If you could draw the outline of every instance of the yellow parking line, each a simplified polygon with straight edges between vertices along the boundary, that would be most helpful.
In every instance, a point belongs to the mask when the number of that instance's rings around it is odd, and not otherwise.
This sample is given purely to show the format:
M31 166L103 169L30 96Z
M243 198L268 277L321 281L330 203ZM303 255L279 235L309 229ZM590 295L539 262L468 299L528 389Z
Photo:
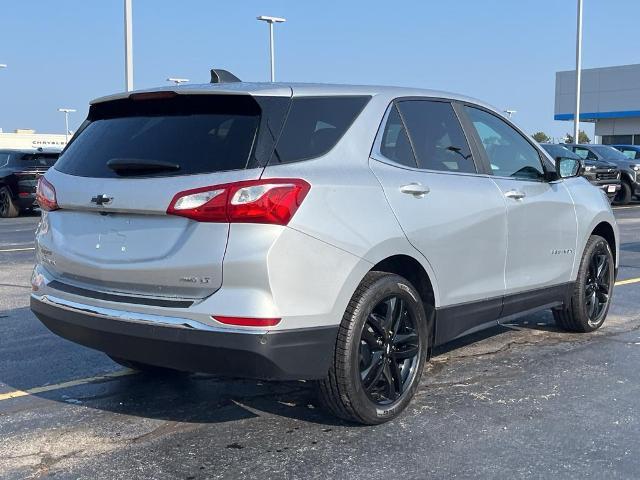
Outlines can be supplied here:
M4 249L0 249L0 253L5 252L9 252L26 251L35 250L35 247L29 247L25 248L20 248Z
M0 401L36 394L68 388L81 385L104 381L125 376L136 374L137 372L133 370L123 370L96 376L90 377L54 384L23 390L16 390L6 393L0 394Z
M640 278L630 278L632 279L620 280L616 282L615 281L615 286L627 285L628 284L638 283L640 282Z

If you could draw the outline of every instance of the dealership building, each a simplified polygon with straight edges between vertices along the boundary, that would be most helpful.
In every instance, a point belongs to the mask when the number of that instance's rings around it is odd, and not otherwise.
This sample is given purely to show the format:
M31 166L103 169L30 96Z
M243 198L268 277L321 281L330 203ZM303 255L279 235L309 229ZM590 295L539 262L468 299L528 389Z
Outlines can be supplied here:
M595 122L596 143L611 144L640 144L640 64L600 68L582 69L581 85L580 122ZM554 120L574 121L575 105L575 70L556 73L555 103Z
M27 129L18 129L13 132L3 132L0 128L0 148L9 149L35 149L39 148L55 150L59 150L63 149L67 142L67 137L63 134L44 134L36 133L35 130Z

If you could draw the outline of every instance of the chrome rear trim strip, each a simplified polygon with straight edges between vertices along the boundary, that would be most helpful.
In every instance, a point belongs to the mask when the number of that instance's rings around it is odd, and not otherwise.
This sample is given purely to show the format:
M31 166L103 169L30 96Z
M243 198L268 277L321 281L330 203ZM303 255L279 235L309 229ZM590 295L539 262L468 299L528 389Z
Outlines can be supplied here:
M78 303L47 294L43 295L39 295L32 293L32 298L45 304L50 305L65 310L108 319L127 322L160 325L175 328L193 329L198 330L222 333L231 333L254 334L262 335L268 333L268 330L260 329L262 330L231 328L227 328L212 326L195 320L184 318L124 311Z

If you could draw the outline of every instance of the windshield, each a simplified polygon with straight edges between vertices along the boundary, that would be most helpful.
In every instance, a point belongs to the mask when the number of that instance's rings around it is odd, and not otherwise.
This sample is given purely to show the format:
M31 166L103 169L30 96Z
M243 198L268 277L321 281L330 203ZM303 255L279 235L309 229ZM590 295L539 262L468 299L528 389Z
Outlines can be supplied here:
M606 159L609 159L623 161L628 161L628 158L618 150L612 147L604 145L595 145L590 147Z

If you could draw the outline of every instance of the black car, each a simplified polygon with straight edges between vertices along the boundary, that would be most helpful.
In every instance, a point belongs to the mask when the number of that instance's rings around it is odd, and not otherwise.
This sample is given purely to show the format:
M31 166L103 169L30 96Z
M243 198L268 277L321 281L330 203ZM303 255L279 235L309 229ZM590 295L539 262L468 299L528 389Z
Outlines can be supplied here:
M60 153L58 151L28 150L2 149L0 153L0 218L17 217L21 211L36 207L36 188L38 180L56 161Z
M591 158L585 158L577 154L562 144L552 144L545 143L540 144L554 159L559 157L576 158L583 159L585 167L583 176L591 183L604 191L612 202L621 188L621 173L619 168L613 163Z
M614 147L607 145L575 144L567 144L566 147L571 149L581 157L587 160L601 160L613 163L621 170L621 188L615 199L615 203L623 205L628 204L634 196L640 196L640 177L638 174L640 170L640 161L631 159Z

